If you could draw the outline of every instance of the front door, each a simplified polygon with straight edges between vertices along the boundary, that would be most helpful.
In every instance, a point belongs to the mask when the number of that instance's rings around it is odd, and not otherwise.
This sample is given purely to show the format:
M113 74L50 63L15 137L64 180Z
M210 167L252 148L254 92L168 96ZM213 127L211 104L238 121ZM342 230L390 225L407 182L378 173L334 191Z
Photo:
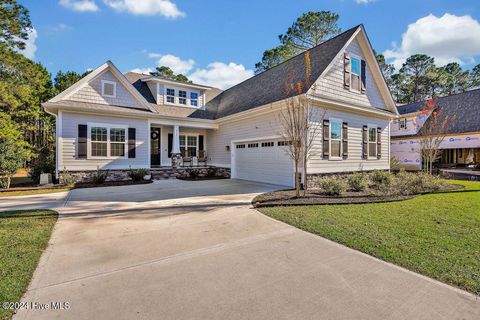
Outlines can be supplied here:
M151 166L160 166L161 164L161 155L160 157L161 151L161 128L157 128L153 127L151 129Z

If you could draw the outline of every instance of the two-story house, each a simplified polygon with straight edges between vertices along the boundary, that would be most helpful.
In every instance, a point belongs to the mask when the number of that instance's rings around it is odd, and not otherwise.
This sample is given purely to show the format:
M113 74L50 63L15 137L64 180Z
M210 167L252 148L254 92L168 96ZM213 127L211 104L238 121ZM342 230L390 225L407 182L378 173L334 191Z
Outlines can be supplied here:
M437 98L435 108L428 108L429 112L424 112L426 101L398 106L400 118L392 121L391 130L391 155L399 160L401 167L410 170L422 170L421 148L419 141L426 135L421 130L426 126L433 128L438 127L443 127L442 134L437 136L439 144L440 153L435 165L439 167L446 167L476 165L480 164L480 88L463 93ZM439 112L439 119L435 121L430 112Z
M57 174L61 177L63 169L83 178L99 168L119 172L134 168L149 168L153 170L169 170L173 167L192 164L182 160L193 158L193 165L197 165L198 158L206 158L207 165L226 168L232 172L230 177L288 186L294 186L294 165L285 151L287 142L282 139L283 128L279 120L279 114L286 104L286 99L296 95L305 95L313 106L326 111L321 120L322 132L314 146L315 151L309 162L309 174L314 175L339 172L352 172L362 170L389 169L390 141L390 120L398 115L396 107L377 63L364 28L360 25L276 66L224 91L197 84L182 83L130 72L123 74L109 61L60 94L43 105L46 111L57 117ZM299 90L285 91L287 84L303 83Z

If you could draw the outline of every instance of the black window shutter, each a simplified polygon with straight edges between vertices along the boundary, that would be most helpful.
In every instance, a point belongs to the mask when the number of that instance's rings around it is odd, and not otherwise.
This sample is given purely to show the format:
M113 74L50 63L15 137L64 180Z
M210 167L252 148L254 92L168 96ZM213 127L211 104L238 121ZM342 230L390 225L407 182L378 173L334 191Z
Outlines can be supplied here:
M171 156L173 144L173 135L174 134L170 133L168 135L168 157L170 158Z
M381 137L382 130L379 126L377 129L377 159L381 159L381 144L382 146Z
M134 128L128 128L128 158L136 158L136 129Z
M366 89L366 64L365 60L361 60L361 92L364 93L365 93Z
M351 88L350 87L350 76L351 64L350 66L351 61L350 58L346 52L344 54L344 87L347 89Z
M362 159L367 159L368 157L368 126L364 125L363 127L362 138Z
M199 135L199 151L204 151L204 137L203 135Z
M328 159L329 157L329 143L330 137L329 126L330 128L329 120L323 120L323 157L324 159Z
M348 157L348 123L344 122L343 121L342 128L342 143L343 155L343 159L347 159Z
M87 157L87 132L88 128L87 125L82 124L78 124L78 142L77 144L78 148L77 153L77 158L80 159L86 159Z

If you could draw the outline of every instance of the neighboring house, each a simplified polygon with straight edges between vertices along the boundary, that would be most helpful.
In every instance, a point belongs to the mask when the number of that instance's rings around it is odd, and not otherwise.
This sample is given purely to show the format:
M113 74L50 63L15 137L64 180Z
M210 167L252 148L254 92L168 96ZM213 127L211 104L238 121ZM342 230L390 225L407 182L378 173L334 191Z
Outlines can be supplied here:
M443 140L440 145L441 155L436 164L441 167L458 166L463 166L480 163L480 89L464 92L462 93L439 98L436 104L436 110L442 109L442 114L448 116L449 122L446 126L447 131ZM419 141L419 133L426 124L434 118L430 117L430 113L420 112L424 108L426 101L396 107L400 114L400 118L396 120L392 121L391 132L392 136L391 147L391 155L399 160L402 167L411 170L420 170L422 166Z
M83 178L98 168L111 170L111 174L132 168L152 168L152 172L167 170L182 164L182 159L206 154L207 164L231 170L231 177L289 186L294 186L294 170L292 160L286 155L279 116L287 98L297 94L305 94L313 105L327 110L324 123L325 135L319 136L314 148L316 152L309 162L309 174L315 175L329 173L381 169L389 169L390 147L390 120L397 116L396 107L377 63L363 26L357 26L309 50L310 69L305 54L298 55L225 91L201 85L182 83L130 72L123 74L109 61L66 90L43 105L46 111L57 116L57 174L62 175L63 169ZM301 88L301 92L286 94L286 84L311 83Z

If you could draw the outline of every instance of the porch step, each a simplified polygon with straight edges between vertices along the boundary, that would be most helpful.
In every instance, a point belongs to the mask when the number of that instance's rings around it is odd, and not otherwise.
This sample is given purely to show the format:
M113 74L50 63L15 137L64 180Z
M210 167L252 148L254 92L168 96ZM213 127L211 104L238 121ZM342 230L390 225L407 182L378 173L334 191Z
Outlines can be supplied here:
M155 180L162 180L175 179L179 176L188 176L191 170L196 170L199 176L204 176L208 175L209 169L213 169L216 170L216 174L226 177L230 177L230 171L228 168L202 167L185 167L176 169L170 168L153 168L150 170L152 179Z

